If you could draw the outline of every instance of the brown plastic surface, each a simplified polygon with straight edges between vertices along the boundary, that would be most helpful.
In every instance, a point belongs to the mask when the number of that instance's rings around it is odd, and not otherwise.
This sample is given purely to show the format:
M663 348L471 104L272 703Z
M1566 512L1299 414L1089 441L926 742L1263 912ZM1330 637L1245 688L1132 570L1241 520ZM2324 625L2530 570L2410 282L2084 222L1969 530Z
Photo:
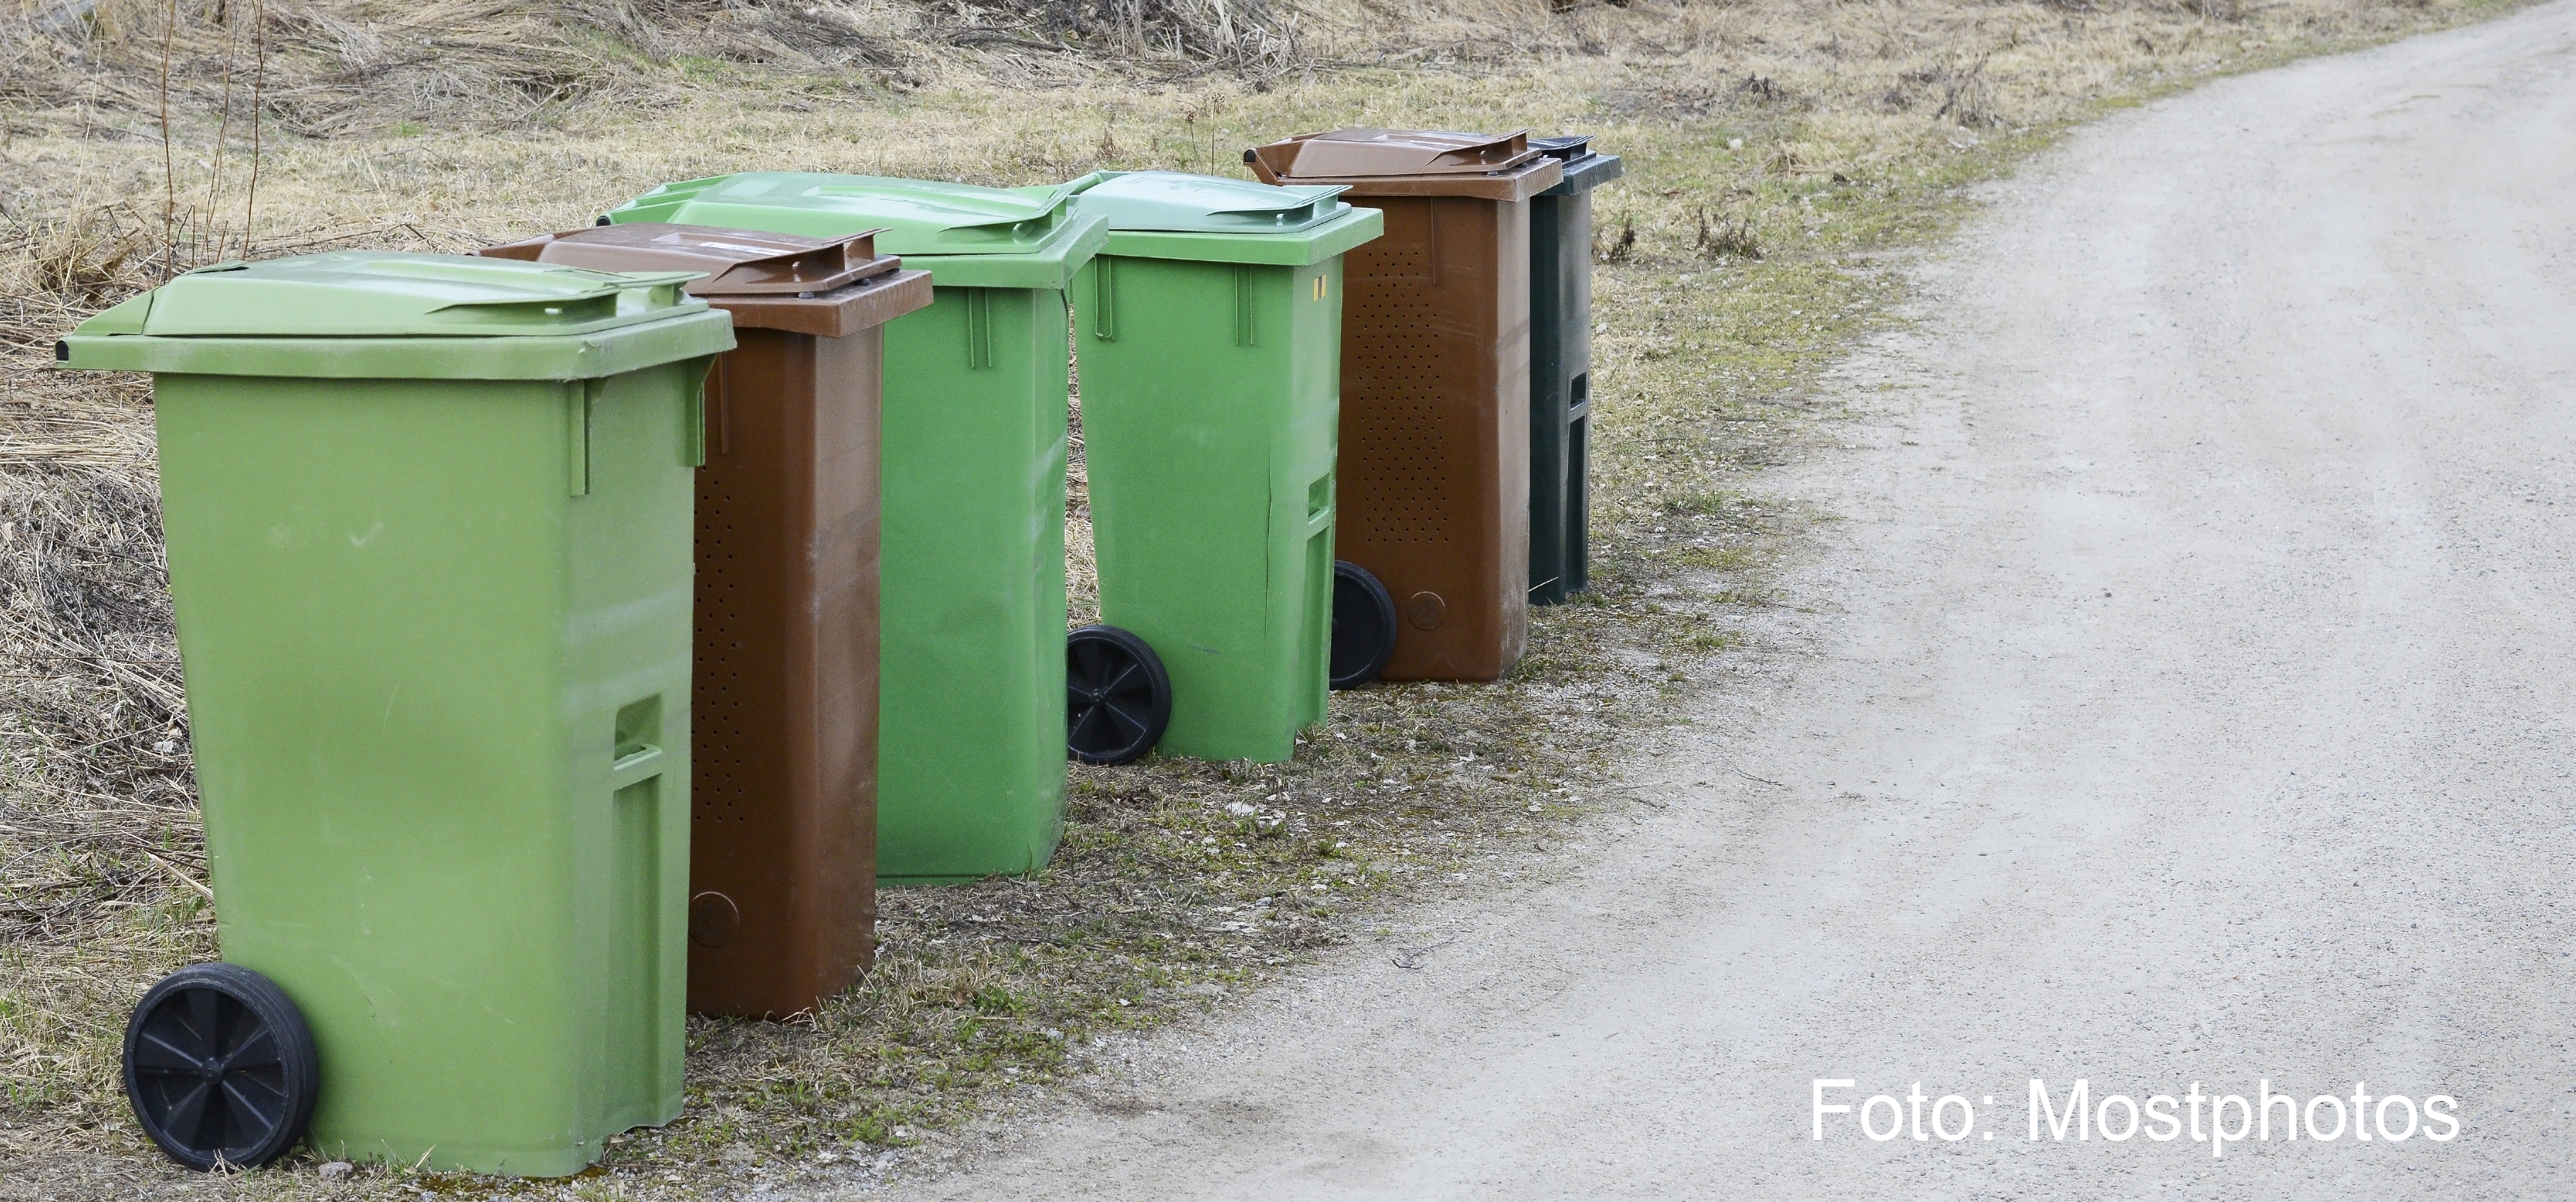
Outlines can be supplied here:
M1365 567L1386 586L1396 605L1400 633L1384 679L1494 680L1515 664L1526 646L1529 458L1529 198L1562 181L1562 163L1529 146L1525 131L1501 137L1446 132L1352 129L1300 136L1249 150L1245 158L1268 184L1346 184L1345 200L1384 212L1385 234L1346 254L1336 555Z
M1502 136L1434 131L1399 131L1368 128L1353 128L1296 136L1246 151L1246 160L1263 182L1275 185L1341 184L1349 187L1345 200L1366 196L1433 196L1472 197L1501 202L1522 201L1562 181L1562 163L1529 145L1525 130Z
M1526 129L1500 136L1444 131L1395 130L1353 127L1292 137L1256 150L1257 161L1278 175L1299 178L1491 173L1516 167L1539 153L1529 146Z
M700 1013L780 1017L813 1008L857 979L872 962L874 950L879 511L882 322L930 302L929 276L870 254L865 236L836 242L698 227L633 225L576 230L480 253L614 270L703 270L711 276L689 289L735 314L737 348L718 359L707 384L706 462L697 484L689 1006ZM808 298L777 290L778 265L763 257L718 262L731 246L750 256L785 251L845 250L839 267L787 282L827 283ZM684 245L634 238L628 231L681 232ZM758 286L740 293L717 292L730 283Z
M634 223L580 228L475 251L479 255L625 271L700 271L707 276L684 287L690 295L763 295L812 296L898 269L898 260L873 254L873 237L880 229L829 239L667 223Z
M1395 600L1400 634L1385 679L1491 680L1507 671L1525 650L1527 610L1529 417L1528 202L1463 196L1358 196L1351 202L1383 210L1385 235L1346 254L1336 554L1376 574Z

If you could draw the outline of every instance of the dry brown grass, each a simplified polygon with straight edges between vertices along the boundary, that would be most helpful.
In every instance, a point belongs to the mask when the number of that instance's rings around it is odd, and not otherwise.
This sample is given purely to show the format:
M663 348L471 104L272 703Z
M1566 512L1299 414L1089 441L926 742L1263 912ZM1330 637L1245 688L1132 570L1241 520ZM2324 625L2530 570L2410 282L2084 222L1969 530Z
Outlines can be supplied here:
M1529 659L1502 685L1387 687L1343 695L1294 763L1269 767L1168 761L1074 773L1070 835L1055 866L1035 879L888 895L880 972L807 1022L694 1024L687 1118L617 1143L606 1172L562 1187L583 1197L728 1196L754 1181L853 1184L880 1172L879 1158L1077 1069L1088 1038L1220 1001L1335 941L1365 938L1394 898L1521 866L1616 791L1620 754L1761 645L1766 570L1815 516L1760 491L1759 473L1819 438L1811 381L1902 292L1902 257L1948 227L1963 184L2000 172L2071 120L2196 78L2471 18L2460 0L2213 0L1561 3L1550 0L1058 0L1030 5L864 0L816 4L651 0L523 5L18 0L0 16L0 634L0 1197L144 1197L183 1180L140 1146L115 1087L115 1033L128 1003L160 972L214 954L157 532L148 393L140 379L54 374L45 348L72 321L191 261L358 244L451 250L573 224L661 180L753 168L861 171L1020 185L1106 166L1232 171L1243 144L1336 123L1594 129L1630 175L1599 198L1597 590L1536 617ZM505 1196L522 1186L376 1170L326 1184L307 1162L206 1186L209 1197ZM159 45L172 45L170 174L160 136ZM1077 597L1088 574L1084 495L1071 500Z
M117 115L160 112L165 99L179 112L248 120L255 82L266 117L291 134L323 138L382 131L405 122L487 130L553 122L602 104L668 107L694 90L742 78L764 87L788 79L818 97L917 88L933 81L1033 83L1115 75L1188 76L1217 70L1256 80L1308 64L1300 36L1312 18L1288 0L1064 0L921 3L893 0L552 0L535 4L477 0L295 2L291 0L13 0L0 10L0 103L92 135L118 136Z

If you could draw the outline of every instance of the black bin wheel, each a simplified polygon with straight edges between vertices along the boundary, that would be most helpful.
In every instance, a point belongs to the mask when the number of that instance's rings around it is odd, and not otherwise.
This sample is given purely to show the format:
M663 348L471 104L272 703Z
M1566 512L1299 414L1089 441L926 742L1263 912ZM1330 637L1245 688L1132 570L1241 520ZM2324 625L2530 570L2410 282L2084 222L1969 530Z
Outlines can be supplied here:
M302 1140L319 1092L318 1059L309 1027L293 1001L267 977L237 965L210 963L182 968L147 990L130 1018L123 1041L124 1082L128 1098L143 1129L170 1158L192 1169L253 1168L273 1162Z
M1330 688L1337 690L1355 688L1374 681L1392 657L1397 637L1397 613L1390 593L1371 573L1353 562L1335 560L1329 676Z
M1139 759L1151 750L1168 725L1172 706L1170 680L1158 656L1142 638L1115 626L1091 625L1072 631L1067 640L1068 754L1078 762L1099 765L1120 765Z

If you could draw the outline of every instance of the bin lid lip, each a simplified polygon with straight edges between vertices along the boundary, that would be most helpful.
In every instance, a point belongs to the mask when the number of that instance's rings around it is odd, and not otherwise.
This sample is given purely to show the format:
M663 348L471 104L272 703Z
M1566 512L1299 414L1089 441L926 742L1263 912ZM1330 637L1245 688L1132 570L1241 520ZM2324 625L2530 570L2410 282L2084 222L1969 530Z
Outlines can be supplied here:
M998 189L965 184L886 177L788 172L749 172L662 185L609 213L617 224L656 220L739 226L726 217L759 210L790 211L846 220L852 230L876 228L876 250L897 255L966 255L1035 253L1043 249L1066 226L1072 185L1026 189Z
M1302 232L1329 223L1351 208L1336 198L1349 188L1347 184L1282 186L1207 175L1167 171L1103 172L1073 182L1080 190L1074 203L1081 212L1102 216L1111 231L1265 234Z
M475 255L583 267L605 271L667 270L703 273L683 288L693 296L814 296L900 270L899 258L874 254L873 237L885 231L875 228L831 239L718 227L640 221L628 224L584 227L475 251Z
M1591 149L1592 135L1567 135L1557 138L1533 140L1533 145L1542 147L1546 157L1562 164L1563 180L1539 194L1549 196L1568 196L1590 191L1620 178L1625 170L1619 156L1600 153Z
M704 303L683 295L682 285L698 277L694 272L618 273L469 256L385 251L333 251L252 262L225 262L198 268L83 322L75 334L180 337L281 337L530 336L576 334L676 316L704 308Z
M1552 137L1530 139L1530 145L1545 156L1565 160L1579 159L1590 153L1588 148L1595 135L1588 134L1571 134Z
M602 378L694 358L711 358L735 347L734 322L708 305L694 303L654 317L609 328L563 334L351 337L165 337L77 330L57 343L58 367L69 370L134 370L166 374L360 380L399 379L565 381Z
M1343 179L1404 176L1487 175L1507 173L1540 156L1523 129L1502 135L1430 130L1399 130L1369 127L1352 127L1323 132L1303 134L1252 149L1247 156L1269 176L1284 181L1299 179Z

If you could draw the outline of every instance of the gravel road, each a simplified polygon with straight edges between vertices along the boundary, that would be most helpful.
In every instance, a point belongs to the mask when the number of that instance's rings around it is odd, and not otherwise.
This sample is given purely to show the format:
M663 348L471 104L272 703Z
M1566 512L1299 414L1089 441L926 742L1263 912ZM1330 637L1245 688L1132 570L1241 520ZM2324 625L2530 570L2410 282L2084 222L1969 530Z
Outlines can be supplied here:
M1013 1128L963 1172L899 1188L926 1198L2069 1198L2574 1197L2576 794L2569 777L2576 639L2576 3L2558 2L2492 24L2211 85L2094 125L1993 193L1991 208L1925 275L1920 324L1845 365L1834 384L1860 413L1839 450L1782 472L1778 489L1840 515L1786 585L1815 615L1786 614L1756 666L1712 688L1699 724L1639 767L1643 803L1548 883L1452 904L1388 946L1362 946L1227 1018L1139 1042L1064 1112ZM2277 1105L2268 1139L2027 1138L2029 1080L2089 1096L2336 1094L2335 1119L2361 1087L2387 1126L2370 1141L2289 1139ZM1813 1113L1816 1078L1855 1081L1827 1101L1959 1094L1973 1113L1968 1138L1867 1138L1854 1115ZM2386 1138L2407 1120L2380 1095L2456 1098L2457 1138Z

